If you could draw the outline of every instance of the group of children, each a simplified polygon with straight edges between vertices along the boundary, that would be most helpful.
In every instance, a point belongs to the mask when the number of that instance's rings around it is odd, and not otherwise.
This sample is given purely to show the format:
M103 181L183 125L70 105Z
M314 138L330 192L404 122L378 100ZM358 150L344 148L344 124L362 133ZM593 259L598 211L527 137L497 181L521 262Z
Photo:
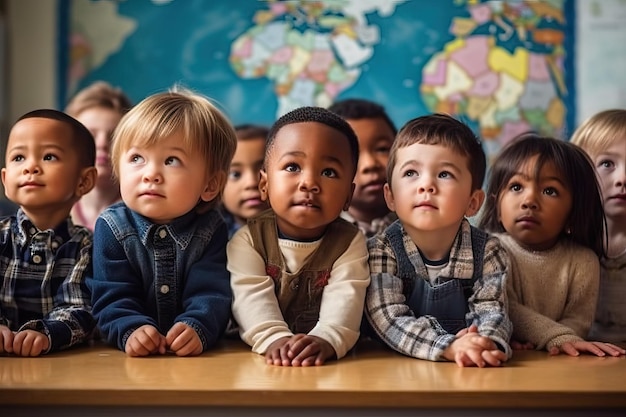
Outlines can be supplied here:
M626 312L619 299L626 291L623 270L626 260L626 110L613 110L597 114L578 129L571 142L529 134L518 137L505 146L492 165L485 190L486 160L481 142L467 125L448 115L432 114L409 120L398 132L382 107L367 100L348 99L326 108L300 107L282 116L270 127L248 125L235 127L208 98L182 88L149 96L121 116L112 134L110 165L120 194L97 218L93 232L74 223L77 203L99 183L94 135L68 113L41 109L22 116L10 131L2 177L8 199L19 205L17 213L0 221L2 286L0 290L0 352L32 357L82 343L95 334L133 357L155 354L198 355L214 346L229 327L270 365L312 366L345 356L361 337L371 338L406 356L436 361L454 361L460 366L501 366L518 349L537 349L566 354L625 355ZM467 220L481 211L477 227Z

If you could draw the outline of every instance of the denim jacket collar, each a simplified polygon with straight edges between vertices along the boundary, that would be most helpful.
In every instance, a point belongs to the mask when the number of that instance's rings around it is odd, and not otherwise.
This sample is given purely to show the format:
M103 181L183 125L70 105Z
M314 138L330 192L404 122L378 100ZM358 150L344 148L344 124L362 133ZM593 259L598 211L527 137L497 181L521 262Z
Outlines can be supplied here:
M147 218L132 210L130 212L136 225L138 235L143 245L147 247L151 236L157 233L161 230L166 230L181 249L185 250L191 241L195 231L192 226L198 215L194 209L166 224L156 224Z

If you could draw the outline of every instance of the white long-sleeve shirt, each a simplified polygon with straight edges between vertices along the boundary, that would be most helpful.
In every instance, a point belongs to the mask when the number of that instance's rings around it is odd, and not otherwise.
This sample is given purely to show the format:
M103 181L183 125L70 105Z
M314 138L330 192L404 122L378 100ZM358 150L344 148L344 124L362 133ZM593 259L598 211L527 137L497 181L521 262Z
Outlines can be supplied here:
M248 226L244 226L236 232L229 242L227 248L228 268L231 273L231 285L233 292L233 315L239 326L239 330L242 340L251 346L254 352L264 354L270 345L279 338L293 335L283 317L275 293L273 280L266 272L265 261L254 248ZM308 333L326 340L333 347L338 359L344 356L358 340L366 289L370 282L366 241L363 233L356 233L349 247L333 264L329 280L323 291L318 324ZM322 239L312 242L301 242L285 239L279 239L279 246L289 272L296 273L318 246Z

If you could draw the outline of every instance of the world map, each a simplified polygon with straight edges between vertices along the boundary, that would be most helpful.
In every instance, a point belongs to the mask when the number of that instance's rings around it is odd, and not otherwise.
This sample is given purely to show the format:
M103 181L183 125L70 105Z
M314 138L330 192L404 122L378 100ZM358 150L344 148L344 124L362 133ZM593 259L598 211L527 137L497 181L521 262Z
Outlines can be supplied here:
M573 112L573 91L571 79L571 17L567 16L571 6L566 0L524 1L485 1L457 0L430 2L400 0L362 0L185 2L180 0L106 1L72 0L69 4L69 37L71 44L67 66L68 74L64 100L78 89L98 79L106 80L126 91L134 101L178 83L207 94L219 104L235 123L269 123L296 106L326 106L339 99L353 97L367 98L383 104L398 127L413 117L432 112L447 112L468 123L484 141L487 156L493 156L501 146L517 134L531 130L547 135L561 137L567 132Z

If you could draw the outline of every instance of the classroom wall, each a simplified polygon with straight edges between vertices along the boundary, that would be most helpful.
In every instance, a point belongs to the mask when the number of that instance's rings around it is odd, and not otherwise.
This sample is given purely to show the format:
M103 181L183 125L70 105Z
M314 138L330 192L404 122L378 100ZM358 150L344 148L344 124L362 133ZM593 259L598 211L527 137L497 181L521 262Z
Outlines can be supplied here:
M56 50L58 0L0 0L1 10L5 9L6 43L4 65L8 88L1 92L3 99L3 121L9 123L24 112L37 107L55 107L58 95L56 89ZM577 118L578 122L597 111L611 107L626 107L626 26L622 23L626 16L626 2L619 0L577 0L577 78ZM612 13L596 14L599 6L613 9ZM605 61L599 61L603 55L607 56Z

